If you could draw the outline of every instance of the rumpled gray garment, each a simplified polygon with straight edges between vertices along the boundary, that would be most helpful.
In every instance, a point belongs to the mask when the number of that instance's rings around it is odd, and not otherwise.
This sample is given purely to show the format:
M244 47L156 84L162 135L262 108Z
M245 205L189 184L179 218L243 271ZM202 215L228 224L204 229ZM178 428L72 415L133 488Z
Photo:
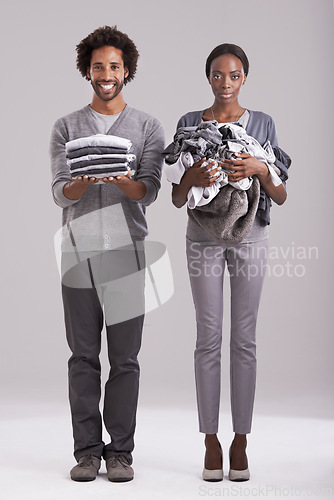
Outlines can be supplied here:
M179 128L174 136L173 141L162 153L166 163L171 164L175 163L182 152L191 152L195 163L204 157L210 158L214 156L218 148L222 142L222 135L217 127L218 123L217 121L201 122L197 127L183 127Z
M258 206L260 194L260 183L257 177L254 175L252 185L248 190L244 191L236 189L230 185L223 186L219 192L212 200L209 204L200 206L194 209L187 209L189 217L193 218L217 243L231 244L232 245L240 243L246 237L250 231L254 221Z

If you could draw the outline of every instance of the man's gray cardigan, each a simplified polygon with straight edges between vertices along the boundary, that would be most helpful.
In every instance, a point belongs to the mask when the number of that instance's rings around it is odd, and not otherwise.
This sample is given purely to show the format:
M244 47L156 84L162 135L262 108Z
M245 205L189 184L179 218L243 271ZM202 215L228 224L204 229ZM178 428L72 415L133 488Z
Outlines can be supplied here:
M70 172L66 161L65 146L66 142L80 137L84 137L100 133L88 105L81 109L57 120L52 129L50 149L52 177L52 191L55 202L63 209L63 226L70 224L76 219L87 214L102 213L101 209L115 205L120 203L132 240L143 240L148 233L144 208L154 202L157 197L160 186L162 163L162 152L164 148L164 133L161 123L154 117L127 105L121 114L109 130L107 134L127 138L132 142L131 153L135 154L136 160L130 164L135 173L132 179L142 181L146 187L146 194L140 201L134 201L128 198L117 186L110 184L97 184L90 186L79 200L71 200L65 197L63 190L64 185L70 180ZM102 220L99 216L79 219L88 222L85 231L93 246L101 247L101 239L104 229ZM117 219L110 225L117 229ZM81 226L80 232L84 230L84 225ZM96 242L92 241L97 238ZM112 234L108 235L112 238Z

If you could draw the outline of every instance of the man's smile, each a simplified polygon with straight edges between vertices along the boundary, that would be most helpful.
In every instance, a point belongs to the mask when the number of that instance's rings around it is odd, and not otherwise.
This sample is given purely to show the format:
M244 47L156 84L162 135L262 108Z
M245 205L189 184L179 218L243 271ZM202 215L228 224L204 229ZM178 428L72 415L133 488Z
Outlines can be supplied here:
M110 90L116 85L114 84L105 84L99 83L98 85L104 89L105 90Z

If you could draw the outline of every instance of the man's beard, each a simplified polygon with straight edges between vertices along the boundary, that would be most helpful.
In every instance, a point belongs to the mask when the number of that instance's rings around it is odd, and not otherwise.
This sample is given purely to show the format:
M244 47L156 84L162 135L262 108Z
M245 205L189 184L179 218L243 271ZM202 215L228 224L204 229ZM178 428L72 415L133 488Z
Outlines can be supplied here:
M91 81L91 84L97 96L102 100L106 102L112 100L119 95L123 88L124 84L124 82L113 81L113 82L96 82ZM101 88L100 89L99 84L105 84L107 85L112 83L114 86L111 93L105 94Z

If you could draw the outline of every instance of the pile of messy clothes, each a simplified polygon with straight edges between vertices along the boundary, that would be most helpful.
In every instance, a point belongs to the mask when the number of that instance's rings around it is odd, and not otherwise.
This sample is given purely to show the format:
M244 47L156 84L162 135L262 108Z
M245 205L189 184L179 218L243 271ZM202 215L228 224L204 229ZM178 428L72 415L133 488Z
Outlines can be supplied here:
M166 177L174 185L179 184L186 170L198 161L205 157L204 167L214 160L218 163L228 159L234 160L239 159L234 153L247 153L255 157L267 165L274 185L284 184L288 177L287 170L292 162L287 154L277 146L272 147L268 140L262 147L255 138L248 135L243 127L232 123L228 123L218 127L218 121L201 122L197 127L182 127L177 130L173 141L164 151ZM237 182L233 182L228 179L228 173L232 171L222 166L221 173L210 187L193 186L188 193L187 202L189 215L218 242L239 243L247 236L253 224L256 214L260 217L262 226L269 223L266 219L266 205L270 200L261 187L257 176L249 177Z

